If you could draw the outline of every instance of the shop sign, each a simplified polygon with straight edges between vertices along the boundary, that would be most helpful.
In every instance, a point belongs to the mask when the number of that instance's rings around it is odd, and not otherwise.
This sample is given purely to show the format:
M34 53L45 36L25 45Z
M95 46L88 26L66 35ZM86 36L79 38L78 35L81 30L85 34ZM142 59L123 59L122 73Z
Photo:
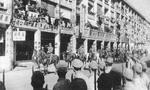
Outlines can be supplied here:
M84 28L83 36L88 37L89 37L90 31L87 27L85 30Z
M13 31L13 41L25 41L26 39L26 32L24 31Z
M45 29L43 30L47 29L51 29L50 25L49 25L46 23L42 23L38 22L40 23L35 22L31 22L23 20L17 19L15 19L14 22L15 22L15 26L24 28L37 29Z
M80 9L80 32L83 33L85 28L85 6L81 6Z
M0 13L0 23L5 24L9 24L11 19L11 15L7 14L4 14Z

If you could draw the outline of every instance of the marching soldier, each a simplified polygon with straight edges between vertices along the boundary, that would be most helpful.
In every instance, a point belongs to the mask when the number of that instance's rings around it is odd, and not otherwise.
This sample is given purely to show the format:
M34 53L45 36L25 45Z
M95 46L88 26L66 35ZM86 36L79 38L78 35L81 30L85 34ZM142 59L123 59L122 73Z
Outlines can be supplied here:
M67 69L68 65L67 62L63 61L65 60L60 60L56 66L57 70L57 72L59 79L58 79L56 84L54 85L53 90L69 90L70 81L67 79L66 79L65 75L66 77Z
M97 73L98 65L96 61L92 61L89 65L91 72L91 74L89 78L90 86L91 90L97 90L97 83L98 77Z
M92 90L90 88L88 77L85 75L84 74L82 71L83 66L83 62L82 61L78 59L74 59L72 62L72 64L74 71L71 75L71 81L76 78L80 78L84 80L85 80L86 83L88 87L88 90Z

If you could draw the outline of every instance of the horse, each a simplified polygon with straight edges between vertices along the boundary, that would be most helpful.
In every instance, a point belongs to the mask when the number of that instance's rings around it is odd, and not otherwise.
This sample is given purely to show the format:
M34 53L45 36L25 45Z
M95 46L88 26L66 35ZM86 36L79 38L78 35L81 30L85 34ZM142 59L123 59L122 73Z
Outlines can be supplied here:
M75 53L67 52L63 52L63 60L64 60L68 63L69 67L71 66L71 62L76 58L77 58L76 54Z

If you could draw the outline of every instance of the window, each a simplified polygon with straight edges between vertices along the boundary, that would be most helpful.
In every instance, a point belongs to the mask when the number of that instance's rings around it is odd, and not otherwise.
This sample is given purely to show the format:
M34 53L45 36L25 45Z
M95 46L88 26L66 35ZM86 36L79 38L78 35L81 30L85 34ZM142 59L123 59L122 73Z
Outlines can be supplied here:
M4 32L1 28L0 31L0 56L4 56L5 54L5 30Z

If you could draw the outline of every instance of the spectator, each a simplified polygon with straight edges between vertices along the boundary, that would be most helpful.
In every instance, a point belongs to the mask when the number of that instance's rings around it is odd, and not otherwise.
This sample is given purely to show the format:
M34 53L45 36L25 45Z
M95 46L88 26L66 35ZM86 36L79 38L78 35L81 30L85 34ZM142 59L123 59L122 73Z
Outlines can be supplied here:
M88 90L87 87L86 83L83 79L79 78L75 78L71 83L70 88L70 90Z
M142 74L142 65L140 63L136 63L133 67L134 75L133 81L135 85L135 90L145 90L142 85L142 83L143 85L141 76Z
M135 90L135 86L133 82L133 73L132 69L127 68L124 73L125 74L123 74L125 78L125 82L126 82L124 86L124 90Z
M145 62L140 63L142 64L142 73L141 78L142 82L141 83L144 89L145 90L149 90L150 80L147 74L146 75L147 66Z
M121 81L122 77L121 75L118 70L117 72L114 68L112 69L113 62L113 58L111 57L109 57L107 58L105 64L106 62L106 67L104 69L104 73L101 74L98 80L98 89L101 90L112 90L110 89L117 90L121 90L122 88L121 83L122 79Z
M113 59L109 59L109 57L106 61L106 66L104 72L105 73L102 73L98 79L97 83L98 81L98 90L112 90L113 86L113 78L111 74L112 65L113 63Z
M33 90L45 90L47 89L43 88L44 82L45 84L44 75L39 71L35 71L32 76L31 79L31 84L33 88Z
M59 61L60 62L56 65L57 71L57 75L58 73L59 78L56 84L54 85L53 90L69 90L70 81L69 80L65 78L67 72L67 68L68 64L63 60Z

